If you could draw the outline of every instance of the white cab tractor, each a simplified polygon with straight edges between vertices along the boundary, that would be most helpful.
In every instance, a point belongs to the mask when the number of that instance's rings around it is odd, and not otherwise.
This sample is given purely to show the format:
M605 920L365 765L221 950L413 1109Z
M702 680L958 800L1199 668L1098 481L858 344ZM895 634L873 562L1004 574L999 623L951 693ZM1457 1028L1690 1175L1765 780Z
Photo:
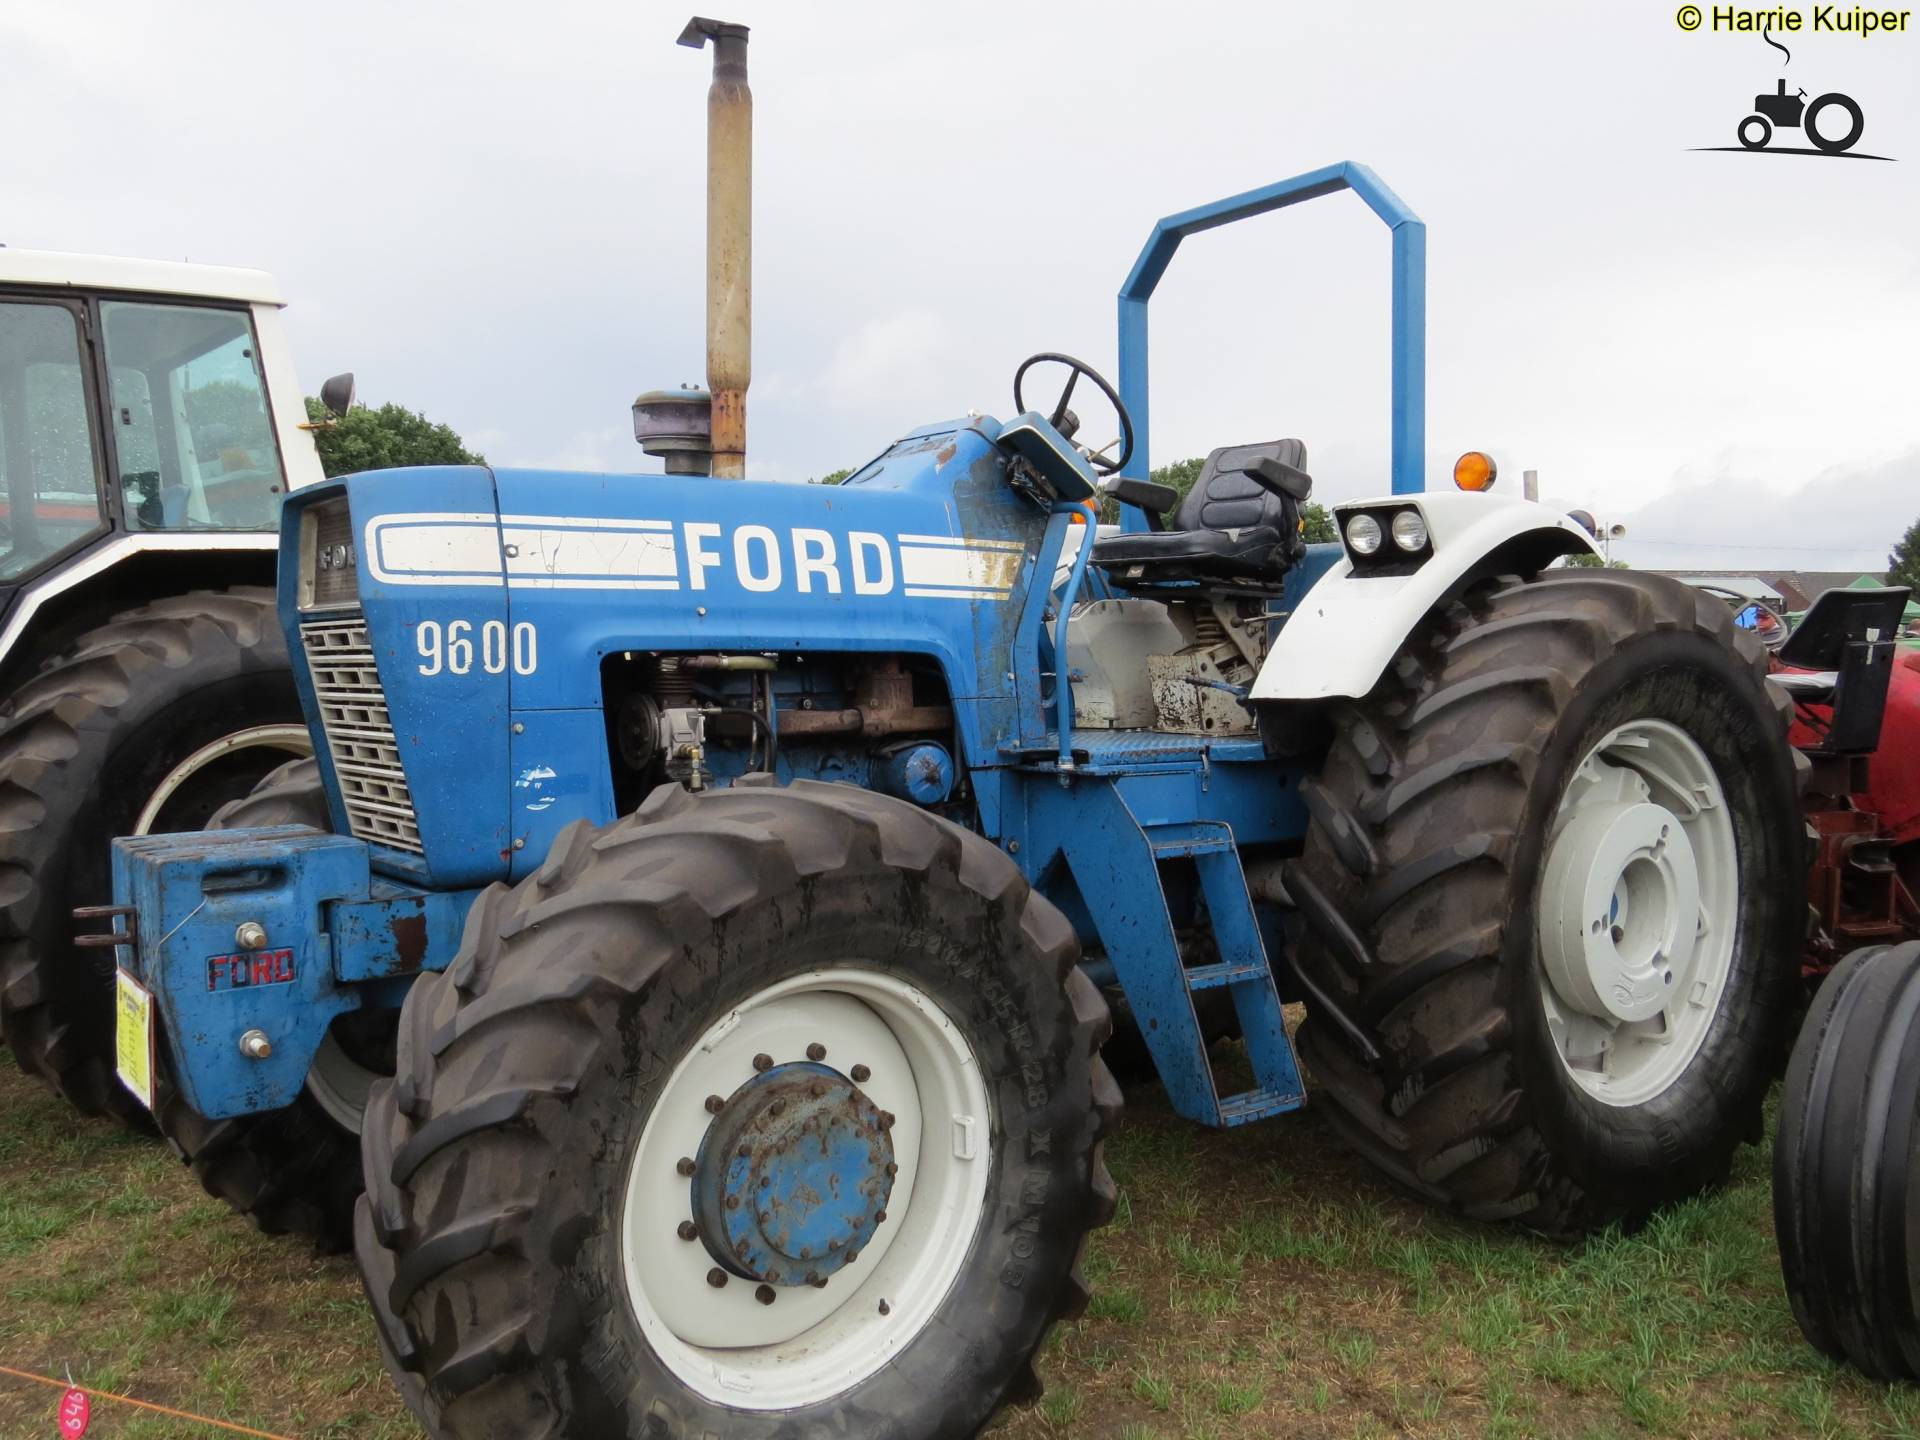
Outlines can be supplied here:
M144 1123L144 1112L114 1077L111 1038L112 951L75 946L71 911L109 900L108 839L117 835L199 829L270 770L311 750L272 602L279 512L285 492L323 479L271 276L255 270L0 248L0 1028L19 1063L85 1110ZM329 410L345 411L353 379L341 375L322 388Z

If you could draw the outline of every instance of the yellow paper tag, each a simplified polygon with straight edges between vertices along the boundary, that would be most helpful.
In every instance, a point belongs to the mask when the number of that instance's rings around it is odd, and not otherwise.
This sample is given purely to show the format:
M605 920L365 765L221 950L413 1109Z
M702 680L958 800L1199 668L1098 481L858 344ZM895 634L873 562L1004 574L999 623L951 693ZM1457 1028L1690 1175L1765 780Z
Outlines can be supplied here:
M124 970L118 970L116 993L116 1048L117 1074L121 1081L151 1111L154 1105L153 1083L154 1055L153 1001L151 993Z

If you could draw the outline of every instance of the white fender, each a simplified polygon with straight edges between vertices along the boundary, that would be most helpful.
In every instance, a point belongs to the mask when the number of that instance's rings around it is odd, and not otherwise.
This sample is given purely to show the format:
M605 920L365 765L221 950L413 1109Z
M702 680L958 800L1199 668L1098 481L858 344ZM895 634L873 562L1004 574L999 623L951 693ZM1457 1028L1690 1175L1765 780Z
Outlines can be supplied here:
M1408 575L1366 575L1346 553L1314 584L1280 629L1250 693L1254 701L1307 700L1362 696L1370 691L1419 621L1476 566L1501 547L1513 546L1513 568L1538 568L1556 555L1598 553L1586 531L1563 514L1522 498L1458 492L1431 491L1337 506L1333 516L1344 532L1344 515L1361 508L1414 507L1424 515L1434 553Z

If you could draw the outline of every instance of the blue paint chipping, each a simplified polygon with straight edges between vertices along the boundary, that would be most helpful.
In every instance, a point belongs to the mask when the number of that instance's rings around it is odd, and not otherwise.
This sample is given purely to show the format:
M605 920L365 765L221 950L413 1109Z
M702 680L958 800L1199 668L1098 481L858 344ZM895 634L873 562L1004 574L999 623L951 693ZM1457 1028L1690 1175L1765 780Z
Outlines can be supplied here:
M897 1167L890 1135L892 1120L845 1076L823 1064L802 1061L777 1065L743 1084L716 1115L703 1140L692 1180L692 1209L700 1236L717 1262L735 1275L776 1285L794 1286L822 1282L855 1261L883 1222Z

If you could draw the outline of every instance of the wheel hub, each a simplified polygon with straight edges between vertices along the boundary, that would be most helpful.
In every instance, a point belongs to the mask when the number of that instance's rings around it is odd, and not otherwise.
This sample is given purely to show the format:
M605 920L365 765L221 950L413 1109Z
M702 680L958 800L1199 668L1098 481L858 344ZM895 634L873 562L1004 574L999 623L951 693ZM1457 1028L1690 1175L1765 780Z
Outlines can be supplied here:
M1542 956L1551 984L1567 1004L1588 1015L1616 1022L1643 1021L1662 1012L1690 973L1700 901L1700 881L1693 848L1680 821L1663 805L1642 801L1582 807L1561 830L1549 851L1542 894Z
M884 1219L897 1171L891 1135L892 1121L846 1076L824 1064L798 1061L773 1066L749 1079L721 1105L695 1156L692 1195L695 1226L714 1261L737 1276L774 1285L819 1284L857 1258Z

